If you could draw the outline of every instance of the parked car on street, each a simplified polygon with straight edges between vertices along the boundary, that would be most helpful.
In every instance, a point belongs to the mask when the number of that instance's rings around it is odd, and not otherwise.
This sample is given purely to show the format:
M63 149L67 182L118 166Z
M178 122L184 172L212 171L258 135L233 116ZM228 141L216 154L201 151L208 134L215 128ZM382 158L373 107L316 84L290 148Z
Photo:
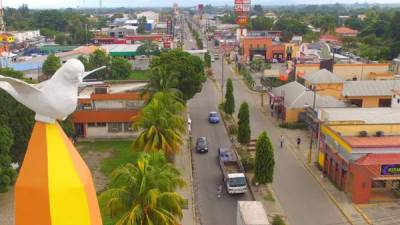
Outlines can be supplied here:
M205 137L199 137L198 139L197 137L196 144L196 151L200 153L204 153L208 152L208 147L207 138Z
M210 112L209 115L208 119L210 123L219 123L220 121L219 117L217 112L213 111L214 112Z

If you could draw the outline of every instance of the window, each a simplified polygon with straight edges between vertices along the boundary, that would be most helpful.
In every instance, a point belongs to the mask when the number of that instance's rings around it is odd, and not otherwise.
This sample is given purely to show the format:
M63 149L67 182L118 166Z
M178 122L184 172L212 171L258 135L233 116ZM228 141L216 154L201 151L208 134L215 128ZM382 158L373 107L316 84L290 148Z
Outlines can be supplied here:
M88 123L88 127L96 127L96 124L94 123Z
M108 123L108 132L111 133L115 133L122 132L122 123Z
M391 107L391 99L379 99L379 107Z
M124 132L133 132L132 124L133 123L128 122L124 123Z
M363 100L361 99L350 99L350 104L353 105L357 106L358 107L362 107Z
M371 183L372 188L385 188L386 186L386 181L380 180L379 180L372 181L372 185Z
M95 125L98 127L105 127L108 125L104 122L99 122Z

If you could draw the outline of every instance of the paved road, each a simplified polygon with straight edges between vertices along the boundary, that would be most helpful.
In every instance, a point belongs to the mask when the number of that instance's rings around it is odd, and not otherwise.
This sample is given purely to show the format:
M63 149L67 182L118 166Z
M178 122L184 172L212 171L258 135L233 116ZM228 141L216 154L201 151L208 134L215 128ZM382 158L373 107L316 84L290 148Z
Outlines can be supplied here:
M301 162L297 160L292 152L293 149L286 148L282 149L278 148L280 133L279 129L269 122L259 109L261 102L261 98L259 94L250 93L237 75L233 75L233 72L225 64L225 78L228 76L233 78L235 102L237 112L242 101L248 101L250 109L250 120L252 132L252 137L256 138L262 131L266 130L274 145L275 149L275 157L276 165L274 173L274 177L273 188L291 225L342 225L347 224L345 219L321 188L314 180L310 174L306 171ZM219 82L221 82L221 61L217 60L213 65L214 74ZM264 102L269 101L266 97Z
M194 139L200 136L207 136L209 143L209 152L205 154L197 154L193 149L193 156L194 180L197 197L196 202L199 208L202 225L232 225L236 224L236 209L238 200L251 200L250 194L232 196L227 194L225 189L221 198L217 198L217 188L222 183L222 175L217 158L217 148L221 146L230 146L230 142L225 129L222 123L218 124L209 124L207 118L209 111L216 111L220 100L214 84L208 80L204 85L201 93L198 93L193 99L189 101L188 106L192 122L192 135ZM190 49L194 44L194 42L185 41L185 48ZM189 38L189 31L187 31L188 36Z

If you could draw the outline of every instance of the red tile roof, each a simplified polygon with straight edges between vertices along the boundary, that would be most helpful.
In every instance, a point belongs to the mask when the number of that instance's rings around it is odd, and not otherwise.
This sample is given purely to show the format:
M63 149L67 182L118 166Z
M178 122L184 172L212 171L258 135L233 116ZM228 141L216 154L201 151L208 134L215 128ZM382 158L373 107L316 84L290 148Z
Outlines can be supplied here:
M355 30L345 27L339 27L337 28L336 28L335 32L338 34L358 34L358 32L359 31Z
M361 165L374 165L393 164L399 164L400 162L400 154L368 154L360 158L356 161L356 164Z
M400 147L400 136L385 136L383 137L343 137L343 138L351 147L356 148L385 148L396 147Z

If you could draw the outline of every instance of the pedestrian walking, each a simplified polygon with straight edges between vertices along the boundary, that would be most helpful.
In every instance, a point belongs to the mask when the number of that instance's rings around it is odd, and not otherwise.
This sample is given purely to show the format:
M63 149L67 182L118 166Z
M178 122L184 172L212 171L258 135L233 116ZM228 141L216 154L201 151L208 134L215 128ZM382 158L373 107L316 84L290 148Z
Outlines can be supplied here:
M301 143L301 139L299 135L297 138L297 142L296 140L297 144L297 148L299 148Z
M283 148L284 142L284 138L282 134L280 137L280 148Z
M222 185L219 185L217 189L217 197L220 198L222 193Z

